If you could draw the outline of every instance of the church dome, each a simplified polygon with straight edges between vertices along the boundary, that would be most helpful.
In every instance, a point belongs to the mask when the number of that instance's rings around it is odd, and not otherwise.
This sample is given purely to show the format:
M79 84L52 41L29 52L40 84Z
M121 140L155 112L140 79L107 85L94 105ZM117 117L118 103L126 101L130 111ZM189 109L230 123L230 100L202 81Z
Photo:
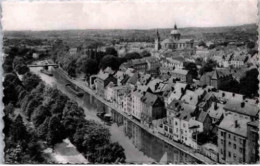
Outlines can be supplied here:
M173 35L180 34L179 30L175 29L173 30L172 30L170 34Z
M176 23L174 27L175 28L171 31L171 35L180 35L180 33L178 29Z

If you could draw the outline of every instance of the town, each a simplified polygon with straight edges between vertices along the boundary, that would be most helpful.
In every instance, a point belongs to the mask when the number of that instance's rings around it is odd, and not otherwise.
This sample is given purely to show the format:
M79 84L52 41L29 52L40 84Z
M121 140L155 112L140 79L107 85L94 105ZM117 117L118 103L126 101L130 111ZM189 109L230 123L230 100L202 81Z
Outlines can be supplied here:
M259 61L256 38L252 38L245 32L238 35L227 35L226 39L221 36L213 40L200 40L196 38L187 38L181 29L175 24L165 37L161 37L161 29L153 30L153 35L140 39L134 38L129 41L123 38L104 43L96 42L86 42L76 47L72 47L65 44L65 40L60 39L50 40L27 40L23 41L4 37L4 50L5 54L3 68L6 73L12 70L12 66L19 76L29 72L28 67L34 67L26 64L48 58L48 63L57 65L53 67L43 64L43 74L53 77L52 70L60 70L70 81L67 87L79 98L83 96L83 91L87 92L97 98L110 108L119 112L148 132L168 142L173 146L180 147L185 146L188 154L199 153L196 157L205 162L229 164L238 163L255 163L259 161L259 116L258 73ZM8 62L8 56L14 52L14 46L19 43L20 54L24 54L24 57L15 58L12 65ZM113 118L111 110L96 114L108 123ZM123 127L127 129L127 122ZM94 37L99 38L101 34Z

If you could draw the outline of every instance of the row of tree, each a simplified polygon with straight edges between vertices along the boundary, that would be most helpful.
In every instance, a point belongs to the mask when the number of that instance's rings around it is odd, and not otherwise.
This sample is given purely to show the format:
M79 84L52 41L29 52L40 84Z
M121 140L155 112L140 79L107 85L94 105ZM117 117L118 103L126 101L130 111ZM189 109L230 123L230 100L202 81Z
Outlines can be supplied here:
M4 96L3 101L5 105L5 115L4 119L5 125L4 134L6 135L5 140L6 145L5 152L5 158L7 163L41 163L46 162L42 156L42 148L37 148L46 142L48 146L54 147L54 145L60 142L65 138L69 138L72 143L87 157L90 162L97 163L105 163L124 162L125 158L124 149L117 143L112 143L110 140L110 134L107 128L95 122L86 120L84 112L76 103L72 101L58 90L54 88L46 86L37 75L27 71L20 80L15 72L6 74L3 84L4 88ZM21 108L21 113L15 113L15 108ZM31 123L32 121L33 126L26 126ZM18 65L13 62L12 66ZM30 145L26 143L30 141Z

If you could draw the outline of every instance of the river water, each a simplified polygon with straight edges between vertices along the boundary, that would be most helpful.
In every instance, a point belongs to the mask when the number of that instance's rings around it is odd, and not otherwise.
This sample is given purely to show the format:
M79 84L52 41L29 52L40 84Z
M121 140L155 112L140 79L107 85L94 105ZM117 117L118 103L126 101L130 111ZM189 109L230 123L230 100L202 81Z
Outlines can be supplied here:
M57 73L58 72L53 71L54 76L52 77L46 75L40 72L40 68L30 68L30 70L40 76L43 81L48 85L55 86L70 98L76 101L84 110L86 117L86 119L93 120L100 123L105 123L96 116L97 112L101 112L105 111L111 113L113 121L113 125L107 126L110 131L111 135L111 140L114 142L118 142L124 148L126 157L126 161L132 163L151 163L155 162L164 164L169 163L181 164L186 163L201 163L189 155L185 153L157 138L147 132L118 113L116 111L112 110L95 98L87 93L84 93L84 97L78 97L75 95L65 87L67 80Z

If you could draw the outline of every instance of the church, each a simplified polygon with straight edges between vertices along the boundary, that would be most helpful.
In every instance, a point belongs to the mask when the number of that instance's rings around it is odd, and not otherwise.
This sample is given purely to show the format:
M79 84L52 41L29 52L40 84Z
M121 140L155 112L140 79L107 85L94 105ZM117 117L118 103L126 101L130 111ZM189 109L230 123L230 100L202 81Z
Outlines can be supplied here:
M194 40L192 39L181 39L181 35L178 29L176 23L174 27L174 28L171 32L169 38L164 39L161 43L160 38L160 36L158 30L157 31L155 41L155 50L161 50L159 49L167 50L169 49L173 51L182 50L190 50L194 48Z

